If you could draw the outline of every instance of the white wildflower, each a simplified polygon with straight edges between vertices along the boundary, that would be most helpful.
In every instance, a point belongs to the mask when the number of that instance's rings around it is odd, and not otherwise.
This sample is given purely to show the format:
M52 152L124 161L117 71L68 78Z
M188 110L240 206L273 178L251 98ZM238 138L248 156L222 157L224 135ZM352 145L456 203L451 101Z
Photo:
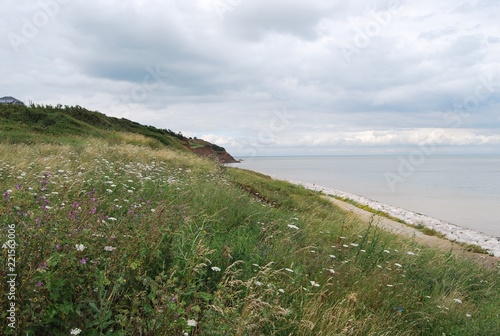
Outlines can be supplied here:
M86 248L83 244L76 244L75 246L76 250L81 252L82 251Z
M211 270L215 272L220 272L221 270L222 269L216 266L212 266L214 267L211 267Z
M197 326L197 322L195 320L191 319L190 319L188 320L187 321L187 325L191 327L195 327Z
M256 281L253 283L257 286L262 286L262 282L258 281Z
M117 219L113 217L109 217L108 220L111 221L116 221Z
M70 334L73 335L79 335L81 333L81 329L77 328L73 328L75 329L71 329Z
M115 247L109 246L105 246L104 249L106 251L111 252L115 250L117 248Z
M278 292L283 294L284 293L286 292L284 290L280 288L279 290L278 288Z
M333 269L327 269L327 272L328 270L331 274L335 274L335 270Z
M310 281L311 286L315 287L319 287L320 285L314 281Z
M334 259L337 257L334 255L329 255L330 258Z
M471 318L473 316L471 314L467 313L465 315L467 318Z

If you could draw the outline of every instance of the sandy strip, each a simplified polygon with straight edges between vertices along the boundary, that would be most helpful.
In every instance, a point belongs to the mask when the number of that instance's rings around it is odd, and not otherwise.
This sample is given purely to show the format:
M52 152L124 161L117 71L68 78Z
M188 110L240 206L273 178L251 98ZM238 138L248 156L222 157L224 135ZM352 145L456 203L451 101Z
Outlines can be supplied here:
M372 217L374 225L383 229L407 238L412 239L421 244L433 248L437 248L446 251L453 250L455 254L463 256L479 262L490 267L500 267L500 258L488 255L465 251L462 246L451 241L434 236L430 236L426 235L417 229L384 217L379 216L350 204L329 196L324 196L337 206L368 223Z

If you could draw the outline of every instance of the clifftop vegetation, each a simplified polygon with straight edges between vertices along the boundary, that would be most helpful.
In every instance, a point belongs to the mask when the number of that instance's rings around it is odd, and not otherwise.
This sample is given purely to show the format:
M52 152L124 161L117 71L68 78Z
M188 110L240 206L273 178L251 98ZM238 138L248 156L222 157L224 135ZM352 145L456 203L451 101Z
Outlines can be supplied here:
M40 143L60 143L73 144L92 137L104 139L111 143L115 143L123 140L120 134L129 133L144 136L147 140L143 144L153 148L164 146L181 150L191 150L192 147L205 149L192 152L212 156L225 162L236 162L222 147L199 139L190 139L169 129L159 129L153 126L146 126L124 118L111 117L96 111L91 111L79 106L66 106L34 105L30 106L20 105L0 104L0 127L1 141L11 143L25 143L29 144Z

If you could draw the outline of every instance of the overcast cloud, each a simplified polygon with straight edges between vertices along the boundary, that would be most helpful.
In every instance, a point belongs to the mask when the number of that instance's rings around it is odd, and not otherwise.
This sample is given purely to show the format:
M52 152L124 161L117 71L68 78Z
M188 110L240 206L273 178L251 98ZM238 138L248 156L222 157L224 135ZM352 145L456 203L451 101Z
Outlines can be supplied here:
M108 114L214 141L235 155L246 155L407 153L421 146L434 146L438 153L500 153L500 2L492 0L452 1L420 1L252 0L125 0L49 0L33 1L5 0L0 21L2 73L0 77L0 96L7 95L39 104L79 105Z

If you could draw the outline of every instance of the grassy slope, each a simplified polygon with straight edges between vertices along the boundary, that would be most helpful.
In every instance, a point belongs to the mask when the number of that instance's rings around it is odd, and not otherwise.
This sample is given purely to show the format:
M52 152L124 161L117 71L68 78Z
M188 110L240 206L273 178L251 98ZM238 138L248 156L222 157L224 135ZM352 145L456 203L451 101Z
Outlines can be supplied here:
M0 144L0 242L7 241L7 224L16 224L17 262L17 332L30 335L67 335L72 328L82 328L82 335L177 335L185 332L192 335L494 335L500 328L500 305L499 268L487 269L468 261L423 247L365 224L346 214L311 191L244 170L225 168L187 153L149 145L150 138L139 134L120 133L115 145L107 136L71 142L68 136L53 138L69 144ZM5 249L0 263L1 293L7 292ZM0 331L8 335L6 308L0 312ZM0 306L6 307L6 297L2 294ZM77 243L85 246L83 252L76 249ZM188 326L190 320L196 321L197 326Z
M81 142L84 138L95 137L105 139L114 144L121 142L120 133L130 133L145 136L148 140L147 145L154 148L164 146L185 150L183 142L188 140L186 138L169 130L158 129L152 126L147 126L122 118L109 117L99 112L91 111L79 106L44 106L0 105L0 133L2 142L19 143L64 143L75 144Z

